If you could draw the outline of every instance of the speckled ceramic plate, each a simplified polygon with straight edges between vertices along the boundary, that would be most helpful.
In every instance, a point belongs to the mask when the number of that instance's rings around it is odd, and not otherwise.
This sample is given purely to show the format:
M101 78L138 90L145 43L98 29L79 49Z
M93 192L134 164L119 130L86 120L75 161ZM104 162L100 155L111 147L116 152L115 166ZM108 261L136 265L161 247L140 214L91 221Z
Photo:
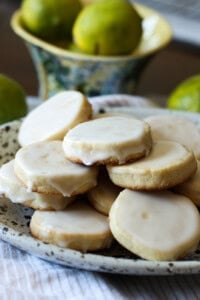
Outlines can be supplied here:
M51 262L75 268L122 274L149 275L184 274L200 273L200 248L194 254L187 257L184 260L168 262L151 262L140 259L124 249L117 244L113 244L112 248L108 250L94 253L83 254L77 251L62 248L46 243L39 241L31 236L29 229L29 223L33 211L30 209L17 204L13 204L3 197L0 201L0 238L16 247L41 258ZM124 112L135 115L137 117L141 118L157 114L173 114L186 117L194 121L200 127L200 115L191 113L173 112L164 109L148 108L138 108L132 107L133 101L125 103L130 107L120 107L121 104L125 104L124 101L118 101L113 104L113 100L110 102L103 97L102 102L97 99L98 105L94 104L95 111L109 111ZM0 127L0 165L13 158L19 146L17 142L17 134L20 124L19 120Z

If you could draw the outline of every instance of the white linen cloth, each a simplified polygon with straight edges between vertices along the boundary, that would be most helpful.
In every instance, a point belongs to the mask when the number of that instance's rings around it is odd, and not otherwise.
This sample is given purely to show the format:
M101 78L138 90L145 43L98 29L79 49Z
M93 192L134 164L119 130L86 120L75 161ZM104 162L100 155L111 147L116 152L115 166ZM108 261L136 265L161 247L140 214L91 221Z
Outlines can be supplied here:
M48 299L57 300L63 299L70 300L109 300L136 299L147 300L152 299L156 300L175 299L187 299L189 300L200 299L200 275L183 276L185 275L156 277L140 276L129 276L113 274L107 274L74 269L69 268L50 263L21 251L0 240L0 300L44 300Z

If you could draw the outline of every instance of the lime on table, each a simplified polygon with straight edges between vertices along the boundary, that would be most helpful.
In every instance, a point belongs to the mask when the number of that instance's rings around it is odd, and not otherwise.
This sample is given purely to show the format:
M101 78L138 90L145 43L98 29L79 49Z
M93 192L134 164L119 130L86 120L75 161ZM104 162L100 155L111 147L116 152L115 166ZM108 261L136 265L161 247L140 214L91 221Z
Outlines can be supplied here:
M18 119L26 115L27 111L27 107L25 93L22 87L15 81L9 78L4 75L0 74L0 124L11 121L17 119Z
M194 112L200 112L200 75L196 75L189 78L181 83L171 94L168 100L167 105L168 108L173 109L189 111Z
M76 17L80 10L81 10L82 6L79 0L23 0L22 4L21 9L22 20L25 27L32 33L39 37L49 39L70 38L73 24Z

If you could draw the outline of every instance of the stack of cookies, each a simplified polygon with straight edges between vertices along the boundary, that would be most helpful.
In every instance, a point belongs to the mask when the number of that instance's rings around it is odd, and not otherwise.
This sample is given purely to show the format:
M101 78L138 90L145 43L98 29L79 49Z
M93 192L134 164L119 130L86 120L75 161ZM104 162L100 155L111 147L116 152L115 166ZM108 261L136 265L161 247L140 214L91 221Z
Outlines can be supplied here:
M103 117L93 116L92 108L85 96L78 92L70 91L60 93L45 102L30 113L23 122L19 134L19 141L22 147L16 154L15 159L2 166L0 170L0 192L13 202L22 204L35 209L30 224L30 229L33 236L44 241L63 247L79 250L84 252L97 250L110 247L113 237L124 247L140 257L151 260L173 260L181 257L196 249L200 239L200 216L196 206L200 205L200 188L199 183L200 171L197 171L197 161L200 157L199 130L191 121L179 118L158 116L149 118L144 121L120 114L108 114Z

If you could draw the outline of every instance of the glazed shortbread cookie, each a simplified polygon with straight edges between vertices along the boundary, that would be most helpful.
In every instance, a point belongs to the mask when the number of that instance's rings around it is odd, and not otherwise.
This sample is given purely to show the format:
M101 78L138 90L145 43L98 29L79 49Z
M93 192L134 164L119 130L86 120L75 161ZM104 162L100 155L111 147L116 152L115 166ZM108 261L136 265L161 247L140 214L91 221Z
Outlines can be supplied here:
M147 117L145 120L151 127L152 136L153 140L169 140L177 142L184 145L189 149L193 151L197 159L200 159L200 129L191 121L185 118L169 115L167 116L161 115L157 116Z
M152 150L148 157L143 158L133 163L128 164L120 166L107 166L108 171L111 179L116 185L127 188L138 190L157 190L166 189L174 186L185 181L194 174L197 168L197 163L194 156L192 152L186 149L185 147L178 143L169 141L157 141L153 146Z
M79 92L75 91L69 91L65 92L61 92L46 101L31 112L24 120L21 126L18 137L19 143L23 146L36 142L51 140L62 140L67 131L72 128L79 123L83 122L87 120L91 117L92 113L91 106L87 100L84 95Z
M110 179L109 178L106 172L102 170L99 175L98 178L98 182L96 187L90 190L87 194L88 199L94 208L101 213L108 215L111 207L121 190L118 186L114 185Z
M75 197L64 197L61 195L48 195L31 192L29 192L15 174L14 171L14 159L1 167L0 172L0 192L4 195L14 203L19 203L32 208L42 210L59 210L63 209L73 201L75 200Z
M108 219L106 216L102 215L96 211L90 206L86 203L78 201L68 207L67 210L53 212L37 211L33 214L30 225L30 228L33 236L45 242L48 242L65 248L69 248L82 251L84 252L101 249L109 247L112 241L112 236L110 231Z
M112 233L119 243L130 251L145 259L162 261L167 260L174 260L184 256L196 248L200 239L200 216L197 209L190 199L183 196L177 195L167 191L150 193L133 191L129 190L123 190L115 201L110 211L110 225Z
M200 207L200 162L198 161L197 160L198 167L197 171L194 176L193 175L190 179L179 185L174 188L174 191L178 193L186 196L190 198L196 205Z
M128 161L137 159L149 153L152 145L149 125L142 121L133 118L119 117L108 117L106 118L102 118L86 122L78 125L69 131L65 137L63 143L63 148L67 158L75 162L82 163L85 165L102 164L122 164Z
M73 163L66 158L62 149L62 141L47 141L45 142L35 143L20 149L17 153L15 159L14 168L17 175L23 182L25 184L29 191L37 192L47 194L61 194L64 196L70 196L86 192L88 190L96 185L97 168L90 168Z

